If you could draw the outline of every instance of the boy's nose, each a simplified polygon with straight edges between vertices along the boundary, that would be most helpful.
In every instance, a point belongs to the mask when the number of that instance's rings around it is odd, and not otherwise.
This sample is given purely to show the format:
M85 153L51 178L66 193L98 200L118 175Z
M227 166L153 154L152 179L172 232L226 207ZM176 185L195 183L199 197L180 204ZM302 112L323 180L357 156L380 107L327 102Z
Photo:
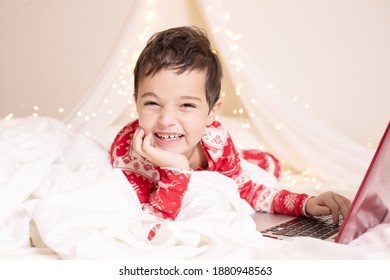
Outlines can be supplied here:
M167 110L162 110L159 118L159 122L162 126L167 127L174 125L176 122L176 118L175 113Z

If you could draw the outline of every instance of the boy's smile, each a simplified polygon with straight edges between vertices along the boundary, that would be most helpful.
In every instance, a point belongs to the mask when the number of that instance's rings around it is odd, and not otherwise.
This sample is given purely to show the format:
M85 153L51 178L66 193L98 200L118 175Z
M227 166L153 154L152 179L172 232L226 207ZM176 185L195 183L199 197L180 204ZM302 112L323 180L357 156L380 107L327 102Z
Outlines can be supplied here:
M187 72L178 75L173 69L164 69L153 75L147 76L143 78L139 86L138 95L136 102L139 118L140 125L144 130L146 135L153 135L152 142L154 147L173 152L183 154L189 159L202 137L204 133L205 126L211 124L214 120L221 103L217 103L211 111L206 100L206 73L197 71Z

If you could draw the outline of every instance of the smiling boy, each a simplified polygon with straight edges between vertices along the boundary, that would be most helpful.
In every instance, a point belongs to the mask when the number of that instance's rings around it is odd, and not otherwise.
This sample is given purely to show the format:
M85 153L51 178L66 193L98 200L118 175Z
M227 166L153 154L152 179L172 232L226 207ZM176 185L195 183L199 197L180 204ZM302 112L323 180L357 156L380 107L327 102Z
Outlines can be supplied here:
M339 213L345 216L351 202L346 198L333 192L326 192L314 197L303 194L292 193L286 190L275 190L264 185L253 182L241 167L242 158L254 159L259 167L279 178L281 171L279 161L270 154L259 151L237 151L227 130L215 118L221 106L220 96L222 69L218 56L212 51L209 40L203 31L195 27L176 27L157 33L150 39L141 54L134 70L134 97L139 118L126 126L118 133L111 147L112 165L121 169L135 191L144 209L162 220L167 219L174 220L180 211L183 199L193 172L200 170L216 171L233 179L236 183L241 198L245 200L257 211L295 215L317 215L332 214L334 223L338 223Z

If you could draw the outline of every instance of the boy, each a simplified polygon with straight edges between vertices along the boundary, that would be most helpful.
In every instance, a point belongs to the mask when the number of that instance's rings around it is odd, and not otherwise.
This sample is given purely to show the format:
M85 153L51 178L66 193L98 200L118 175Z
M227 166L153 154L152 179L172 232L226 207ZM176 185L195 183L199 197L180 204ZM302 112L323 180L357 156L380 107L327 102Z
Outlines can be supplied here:
M183 197L186 192L192 173L201 170L217 171L231 178L236 182L241 198L245 199L256 211L271 212L294 215L323 215L332 214L334 223L338 224L339 212L344 216L348 210L350 202L347 198L332 192L327 192L311 198L306 194L297 194L284 190L274 190L252 182L247 174L240 168L241 157L250 160L254 158L259 167L273 174L278 178L280 174L280 164L272 155L259 151L237 151L227 131L215 118L221 105L220 96L222 69L217 55L212 51L209 40L203 31L195 27L177 27L154 34L140 55L134 70L134 95L139 119L126 125L117 135L111 147L112 166L121 168L136 192L144 210L148 211L160 219L174 220L180 211Z

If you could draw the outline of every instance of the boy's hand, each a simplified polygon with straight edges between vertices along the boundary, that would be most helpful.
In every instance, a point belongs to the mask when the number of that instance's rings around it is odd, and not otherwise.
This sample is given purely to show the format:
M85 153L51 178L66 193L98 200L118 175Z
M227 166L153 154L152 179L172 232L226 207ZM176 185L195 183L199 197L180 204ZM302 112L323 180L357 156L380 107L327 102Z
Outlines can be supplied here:
M138 128L134 135L132 149L133 149L142 156L144 157L154 164L161 167L166 167L177 168L186 170L190 170L188 159L184 155L164 150L154 147L152 140L153 136L154 135L150 134L145 136L145 132L142 128Z
M333 192L329 191L321 194L315 197L309 198L306 204L305 210L307 214L315 216L316 215L327 215L331 214L333 219L334 224L339 224L339 212L344 218L347 213L351 203L350 200L343 196Z

